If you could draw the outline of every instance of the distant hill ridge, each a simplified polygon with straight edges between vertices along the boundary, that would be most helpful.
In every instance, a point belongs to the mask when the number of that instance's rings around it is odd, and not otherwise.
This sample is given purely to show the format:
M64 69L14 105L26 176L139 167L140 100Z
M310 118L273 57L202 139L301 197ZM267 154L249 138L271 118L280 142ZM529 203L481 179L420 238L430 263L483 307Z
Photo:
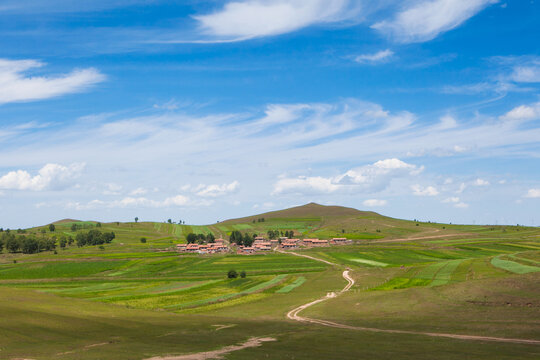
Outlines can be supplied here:
M263 218L267 219L278 218L290 218L331 217L341 217L364 216L368 215L373 216L383 216L375 212L367 211L362 211L352 208L340 206L328 206L315 203L312 202L305 205L290 208L282 210L275 211L239 218L231 219L221 222L222 224L233 223L238 223L249 222L255 219Z

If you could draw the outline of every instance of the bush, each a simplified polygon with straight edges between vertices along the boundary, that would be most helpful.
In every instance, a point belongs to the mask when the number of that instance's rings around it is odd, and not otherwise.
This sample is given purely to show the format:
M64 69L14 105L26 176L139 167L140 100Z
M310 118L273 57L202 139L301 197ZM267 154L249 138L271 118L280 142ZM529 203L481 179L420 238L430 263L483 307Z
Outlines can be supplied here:
M246 278L246 274L247 275L245 271L243 271L240 273L240 277L242 278Z
M238 277L238 273L234 270L229 270L227 274L227 276L229 279L233 279Z
M144 237L141 237L140 240L141 243L146 243L147 241L148 240Z

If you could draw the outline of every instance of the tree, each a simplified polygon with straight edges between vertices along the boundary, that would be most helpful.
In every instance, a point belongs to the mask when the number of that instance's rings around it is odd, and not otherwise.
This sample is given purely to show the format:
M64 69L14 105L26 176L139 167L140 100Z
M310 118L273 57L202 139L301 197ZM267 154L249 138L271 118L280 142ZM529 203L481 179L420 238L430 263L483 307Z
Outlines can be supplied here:
M54 232L55 230L55 226L54 224L50 224L49 226L49 230L50 232Z
M59 241L59 244L62 249L65 249L67 244L67 240L65 236L62 236Z
M241 271L240 276L242 278L246 278L246 274L247 275L245 271Z
M238 277L238 273L234 270L229 270L227 274L227 276L229 279L233 279Z
M102 226L103 225L99 222L97 222L96 225L96 227L101 228Z
M197 242L197 235L193 233L189 233L186 237L186 240L188 244L191 244Z
M35 238L31 237L27 237L23 236L22 238L21 236L21 249L23 253L27 254L31 254L39 252L40 247L37 240Z
M167 222L170 224L172 224L172 219L168 219Z
M230 236L229 239L231 243L235 243L238 245L242 245L243 243L243 236L241 232L237 230L233 230L235 231L232 231Z
M206 241L209 243L215 243L215 236L211 233L210 233L206 235Z
M79 228L79 226L75 223L74 222L71 226L71 231L77 231Z
M252 245L254 241L254 240L253 236L252 236L247 233L245 233L243 237L243 242L244 246L248 246L248 247Z
M5 245L8 252L13 253L19 251L20 247L20 243L13 234L10 234L6 239Z
M134 219L136 223L138 222L139 218L138 217L134 217L136 218Z
M146 243L147 241L148 240L144 237L141 237L140 240L141 243Z

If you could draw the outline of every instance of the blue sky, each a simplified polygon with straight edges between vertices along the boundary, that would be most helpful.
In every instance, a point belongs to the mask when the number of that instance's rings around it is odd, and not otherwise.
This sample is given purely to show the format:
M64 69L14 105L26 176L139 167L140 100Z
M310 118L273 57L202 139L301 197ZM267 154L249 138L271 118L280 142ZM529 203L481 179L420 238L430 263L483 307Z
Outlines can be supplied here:
M313 202L356 207L395 217L457 223L540 224L540 15L540 5L535 1L451 0L364 1L354 0L253 0L217 1L116 0L84 2L65 0L3 0L0 4L0 227L16 228L44 224L64 217L110 221L182 219L189 223L205 223Z

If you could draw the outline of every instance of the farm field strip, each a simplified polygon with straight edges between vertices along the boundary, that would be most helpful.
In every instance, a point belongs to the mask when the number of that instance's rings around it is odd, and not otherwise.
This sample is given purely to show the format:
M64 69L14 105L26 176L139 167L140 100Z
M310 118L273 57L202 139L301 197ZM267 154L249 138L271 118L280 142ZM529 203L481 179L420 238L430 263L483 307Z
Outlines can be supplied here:
M491 264L496 267L516 274L524 274L532 272L536 272L540 271L540 267L534 266L526 265L513 261L501 259L502 257L498 256L491 259Z
M302 277L298 277L293 283L287 285L280 289L275 292L277 293L288 293L300 286L306 281L306 278L301 276Z

